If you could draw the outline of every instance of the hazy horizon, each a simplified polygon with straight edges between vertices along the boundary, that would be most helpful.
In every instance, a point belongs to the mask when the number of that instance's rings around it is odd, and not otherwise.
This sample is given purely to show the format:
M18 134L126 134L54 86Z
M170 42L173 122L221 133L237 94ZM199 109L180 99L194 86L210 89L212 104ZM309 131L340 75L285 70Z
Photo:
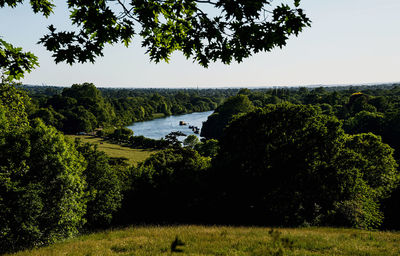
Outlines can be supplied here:
M339 87L344 86L342 87L351 86L383 86L387 85L387 86L400 84L400 81L394 81L392 82L387 82L365 83L355 84L357 83L337 84L322 84L300 85L279 85L257 86L244 86L246 85L240 86L200 86L182 86L178 87L170 86L153 86L155 87L147 86L120 86L116 85L111 87L109 86L98 86L93 83L97 88L126 89L236 89L243 88L252 89L275 88L285 88L285 87L289 88L306 87L310 88L327 87ZM73 85L65 85L39 84L30 84L22 83L21 86L33 86L56 87L70 87ZM93 82L87 81L88 84Z

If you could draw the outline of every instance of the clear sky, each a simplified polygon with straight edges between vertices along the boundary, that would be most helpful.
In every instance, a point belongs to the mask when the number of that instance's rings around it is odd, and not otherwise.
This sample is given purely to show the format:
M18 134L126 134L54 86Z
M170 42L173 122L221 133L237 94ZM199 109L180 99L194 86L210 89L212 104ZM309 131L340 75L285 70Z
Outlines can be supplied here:
M34 53L39 57L40 67L24 77L23 84L70 86L75 83L91 82L100 87L253 87L263 86L353 84L394 82L400 81L400 0L302 0L302 7L312 21L312 26L297 37L291 38L283 49L276 49L271 52L258 54L239 64L235 63L228 66L220 63L213 63L206 69L186 59L179 53L175 53L169 63L152 64L138 40L128 48L118 45L107 47L102 58L98 58L95 64L77 64L72 66L54 63L50 54L40 45L35 44L46 31L46 26L53 24L58 28L68 28L69 21L64 1L57 0L55 12L49 19L33 14L27 5L14 8L0 8L0 35L7 41Z

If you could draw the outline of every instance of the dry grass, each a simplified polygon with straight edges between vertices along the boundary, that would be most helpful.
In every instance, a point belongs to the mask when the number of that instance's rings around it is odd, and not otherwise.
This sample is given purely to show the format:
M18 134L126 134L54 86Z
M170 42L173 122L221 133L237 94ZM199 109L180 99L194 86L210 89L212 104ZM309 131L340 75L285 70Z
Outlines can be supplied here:
M319 228L276 229L280 234L276 240L270 233L270 228L249 227L197 226L177 226L159 227L151 226L149 227L134 227L112 231L107 231L79 237L55 244L48 247L18 253L13 255L43 256L52 255L170 255L276 255L383 255L400 255L400 233L363 231L351 229ZM171 244L175 239L177 235L186 245L178 247L182 252L171 252Z
M113 144L98 137L93 136L79 135L64 135L72 140L79 138L83 142L87 142L98 146L98 149L104 152L111 157L123 157L128 159L131 164L137 165L137 163L141 162L146 159L152 154L158 152L154 150L142 149L133 149L129 147L121 145Z

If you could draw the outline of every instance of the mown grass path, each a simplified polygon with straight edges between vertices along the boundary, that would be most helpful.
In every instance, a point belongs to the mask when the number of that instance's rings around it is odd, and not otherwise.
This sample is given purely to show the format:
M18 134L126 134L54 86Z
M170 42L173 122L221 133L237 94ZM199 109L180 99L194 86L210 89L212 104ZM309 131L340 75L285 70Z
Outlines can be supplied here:
M136 165L140 162L145 160L152 154L158 152L154 150L144 149L135 149L122 145L114 144L102 139L98 137L86 135L66 135L66 137L72 140L79 138L83 142L91 143L98 146L98 149L104 152L111 157L123 157L128 159L130 163Z
M299 228L293 229L283 228L275 229L271 233L271 228L247 227L201 226L167 226L163 227L155 226L134 227L91 234L64 241L47 247L18 253L13 255L43 256L52 255L133 255L139 256L144 255L258 255L364 255L400 255L400 233L390 232L367 231L351 229L323 228ZM176 247L175 252L171 251L171 246L176 237L186 245Z

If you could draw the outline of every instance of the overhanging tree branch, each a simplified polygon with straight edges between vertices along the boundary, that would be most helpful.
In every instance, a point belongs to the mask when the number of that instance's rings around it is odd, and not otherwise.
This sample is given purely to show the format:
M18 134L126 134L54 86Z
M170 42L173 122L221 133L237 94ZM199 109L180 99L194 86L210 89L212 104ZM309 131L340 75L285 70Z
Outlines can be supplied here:
M270 0L146 0L67 0L72 25L78 28L78 32L59 31L53 26L49 26L49 33L45 35L39 40L53 55L55 62L77 63L94 62L97 56L103 56L104 47L108 44L122 43L127 46L131 44L134 36L139 34L142 38L141 46L146 48L151 60L157 62L163 60L167 62L174 51L180 51L187 57L205 67L212 61L220 61L225 64L229 64L233 61L241 62L245 58L262 51L269 51L276 47L283 47L291 35L297 36L304 28L310 26L310 21L299 6L300 0L294 0L292 5L284 4L271 6ZM31 1L33 11L41 13L45 16L50 15L54 6L51 0ZM0 0L0 7L9 6L14 7L23 2L22 0ZM203 4L212 6L219 14L204 12ZM113 7L110 3L116 3L120 8Z

